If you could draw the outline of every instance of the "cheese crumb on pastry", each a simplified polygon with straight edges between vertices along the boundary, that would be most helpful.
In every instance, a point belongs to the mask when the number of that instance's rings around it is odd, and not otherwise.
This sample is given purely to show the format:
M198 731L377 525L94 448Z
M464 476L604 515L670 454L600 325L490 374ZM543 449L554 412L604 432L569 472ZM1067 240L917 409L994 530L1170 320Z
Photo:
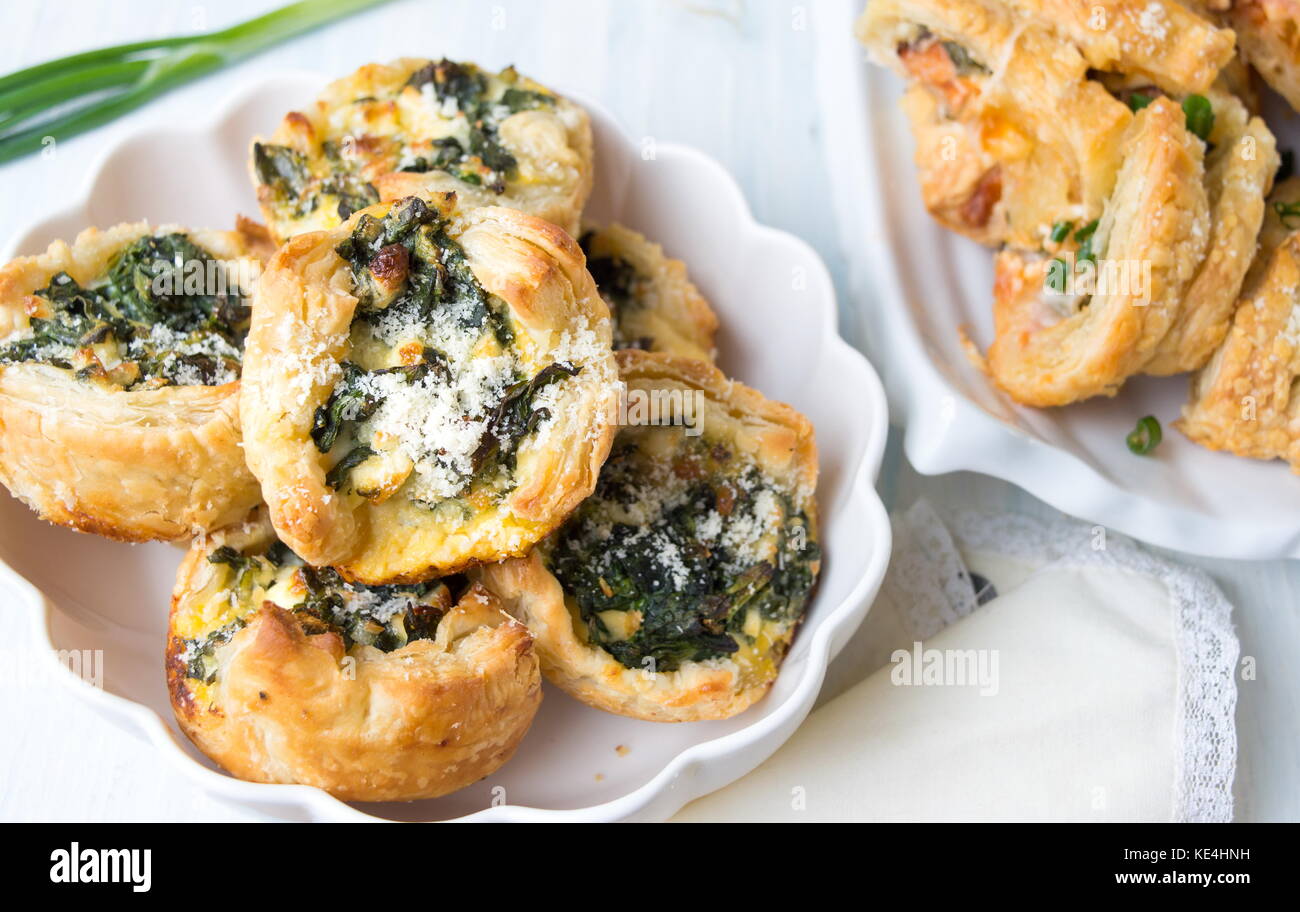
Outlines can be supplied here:
M415 800L448 794L493 773L511 757L530 724L541 701L541 681L531 637L484 589L451 579L406 586L370 587L347 583L331 569L310 567L276 539L269 523L259 514L245 524L196 541L180 568L170 618L166 660L168 688L177 722L194 744L232 774L251 781L313 785L347 801Z
M404 58L388 65L370 64L329 85L309 108L289 113L269 141L254 141L249 167L262 210L274 236L281 241L301 232L336 227L354 212L372 204L418 194L455 191L464 207L498 205L518 209L554 222L573 234L593 181L593 148L588 115L579 106L509 68L492 74L470 63Z
M604 228L588 228L581 237L581 245L587 257L587 267L611 312L615 349L632 348L669 353L712 362L715 354L714 335L718 327L718 319L707 302L690 280L684 262L666 257L661 246L624 226L612 224Z
M611 712L657 722L727 718L743 711L768 692L795 635L820 568L814 495L818 465L812 427L797 412L723 376L715 367L696 360L625 349L617 355L627 387L627 418L594 493L559 530L524 557L470 571L535 635L545 676L583 702Z
M426 201L416 197L363 210L338 229L293 237L273 258L259 287L248 347L242 408L249 465L261 484L280 538L312 564L335 566L349 578L372 584L419 581L482 561L522 555L591 492L613 436L619 384L611 351L609 318L574 240L548 221L495 206L459 212L454 193Z
M242 519L258 501L257 484L245 465L241 448L237 396L252 287L261 269L267 243L259 227L246 222L241 232L199 231L137 223L83 231L71 245L56 240L43 255L18 258L0 270L0 481L49 521L122 540L178 539Z

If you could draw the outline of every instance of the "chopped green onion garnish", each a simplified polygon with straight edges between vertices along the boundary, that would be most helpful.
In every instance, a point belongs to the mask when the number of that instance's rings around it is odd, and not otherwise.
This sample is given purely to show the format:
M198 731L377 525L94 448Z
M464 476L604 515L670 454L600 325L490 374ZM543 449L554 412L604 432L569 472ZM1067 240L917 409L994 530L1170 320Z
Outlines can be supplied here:
M1300 218L1300 202L1274 202L1274 208L1280 219L1285 227L1290 228L1296 227L1288 219Z
M1096 255L1093 249L1093 238L1099 224L1099 220L1093 220L1075 232L1074 239L1081 243L1076 255L1076 262L1083 262L1088 261L1095 262Z
M1134 430L1127 435L1126 440L1127 445L1131 452L1137 455L1148 455L1159 445L1162 439L1162 430L1159 421L1153 416L1148 415L1139 420Z
M1187 97L1182 104L1188 130L1207 143L1215 121L1215 117L1211 103L1206 97L1198 94L1194 94Z
M1137 112L1150 105L1154 99L1153 96L1138 92L1133 92L1128 99L1128 105L1133 112Z
M1064 241L1069 235L1074 223L1071 221L1061 221L1054 224L1049 235L1051 241L1058 244Z
M1068 265L1063 258L1056 257L1049 264L1046 280L1046 287L1051 291L1059 294L1064 293L1067 286Z

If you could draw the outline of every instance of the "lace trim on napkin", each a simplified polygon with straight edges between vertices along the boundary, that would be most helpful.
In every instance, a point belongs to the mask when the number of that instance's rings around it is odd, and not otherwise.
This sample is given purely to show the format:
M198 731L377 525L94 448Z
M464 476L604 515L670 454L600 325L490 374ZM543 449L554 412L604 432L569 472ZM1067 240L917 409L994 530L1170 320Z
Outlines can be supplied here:
M1025 515L958 512L945 523L926 500L919 500L906 511L893 516L895 547L886 585L914 635L925 640L982 605L960 551L993 551L1045 567L1094 565L1133 571L1162 581L1174 605L1175 641L1179 669L1173 818L1174 822L1224 822L1232 820L1236 753L1235 712L1236 696L1235 675L1240 646L1231 624L1231 606L1211 578L1198 569L1175 564L1147 552L1130 539L1099 526L1062 518L1044 522Z

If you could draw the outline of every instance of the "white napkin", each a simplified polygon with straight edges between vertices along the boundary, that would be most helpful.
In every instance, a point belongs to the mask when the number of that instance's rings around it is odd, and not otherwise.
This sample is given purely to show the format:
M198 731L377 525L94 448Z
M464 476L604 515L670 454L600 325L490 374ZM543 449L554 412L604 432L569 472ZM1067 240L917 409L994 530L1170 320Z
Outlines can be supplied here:
M851 644L849 653L887 662L863 680L814 712L786 746L748 777L685 808L675 820L940 820L1223 821L1231 819L1236 747L1233 721L1238 644L1231 627L1229 603L1204 573L1162 560L1103 528L1065 520L1050 525L1019 516L956 515L946 527L924 501L895 520L895 558L868 630L875 642Z

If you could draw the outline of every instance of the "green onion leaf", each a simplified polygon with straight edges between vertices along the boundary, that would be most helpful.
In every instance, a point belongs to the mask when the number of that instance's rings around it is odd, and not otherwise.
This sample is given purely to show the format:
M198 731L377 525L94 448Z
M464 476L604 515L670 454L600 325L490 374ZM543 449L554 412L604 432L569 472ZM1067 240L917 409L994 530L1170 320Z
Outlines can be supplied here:
M1067 262L1062 257L1056 257L1049 264L1046 280L1046 285L1049 290L1058 294L1063 294L1067 286L1068 268Z
M103 124L137 108L165 92L302 33L386 0L304 0L216 32L118 45L68 56L0 76L0 164L44 148L47 136L61 141Z
M1154 96L1139 92L1133 92L1128 99L1128 105L1133 112L1139 111L1150 105L1154 99Z
M1074 224L1072 221L1059 221L1053 225L1049 236L1051 241L1058 244L1062 242L1069 236Z
M1298 227L1289 220L1293 219L1300 219L1300 202L1286 202L1278 201L1273 204L1275 211L1285 227L1290 228Z
M1139 420L1134 430L1129 433L1126 438L1126 443L1130 451L1137 455L1149 455L1160 443L1162 439L1162 430L1159 421L1153 416L1148 415Z
M1198 94L1189 95L1183 102L1182 106L1185 116L1187 129L1204 141L1207 141L1213 129L1215 118L1211 103L1206 97Z
M1096 254L1093 248L1094 235L1099 225L1099 220L1095 219L1077 230L1073 238L1081 244L1076 255L1076 262L1096 262Z

